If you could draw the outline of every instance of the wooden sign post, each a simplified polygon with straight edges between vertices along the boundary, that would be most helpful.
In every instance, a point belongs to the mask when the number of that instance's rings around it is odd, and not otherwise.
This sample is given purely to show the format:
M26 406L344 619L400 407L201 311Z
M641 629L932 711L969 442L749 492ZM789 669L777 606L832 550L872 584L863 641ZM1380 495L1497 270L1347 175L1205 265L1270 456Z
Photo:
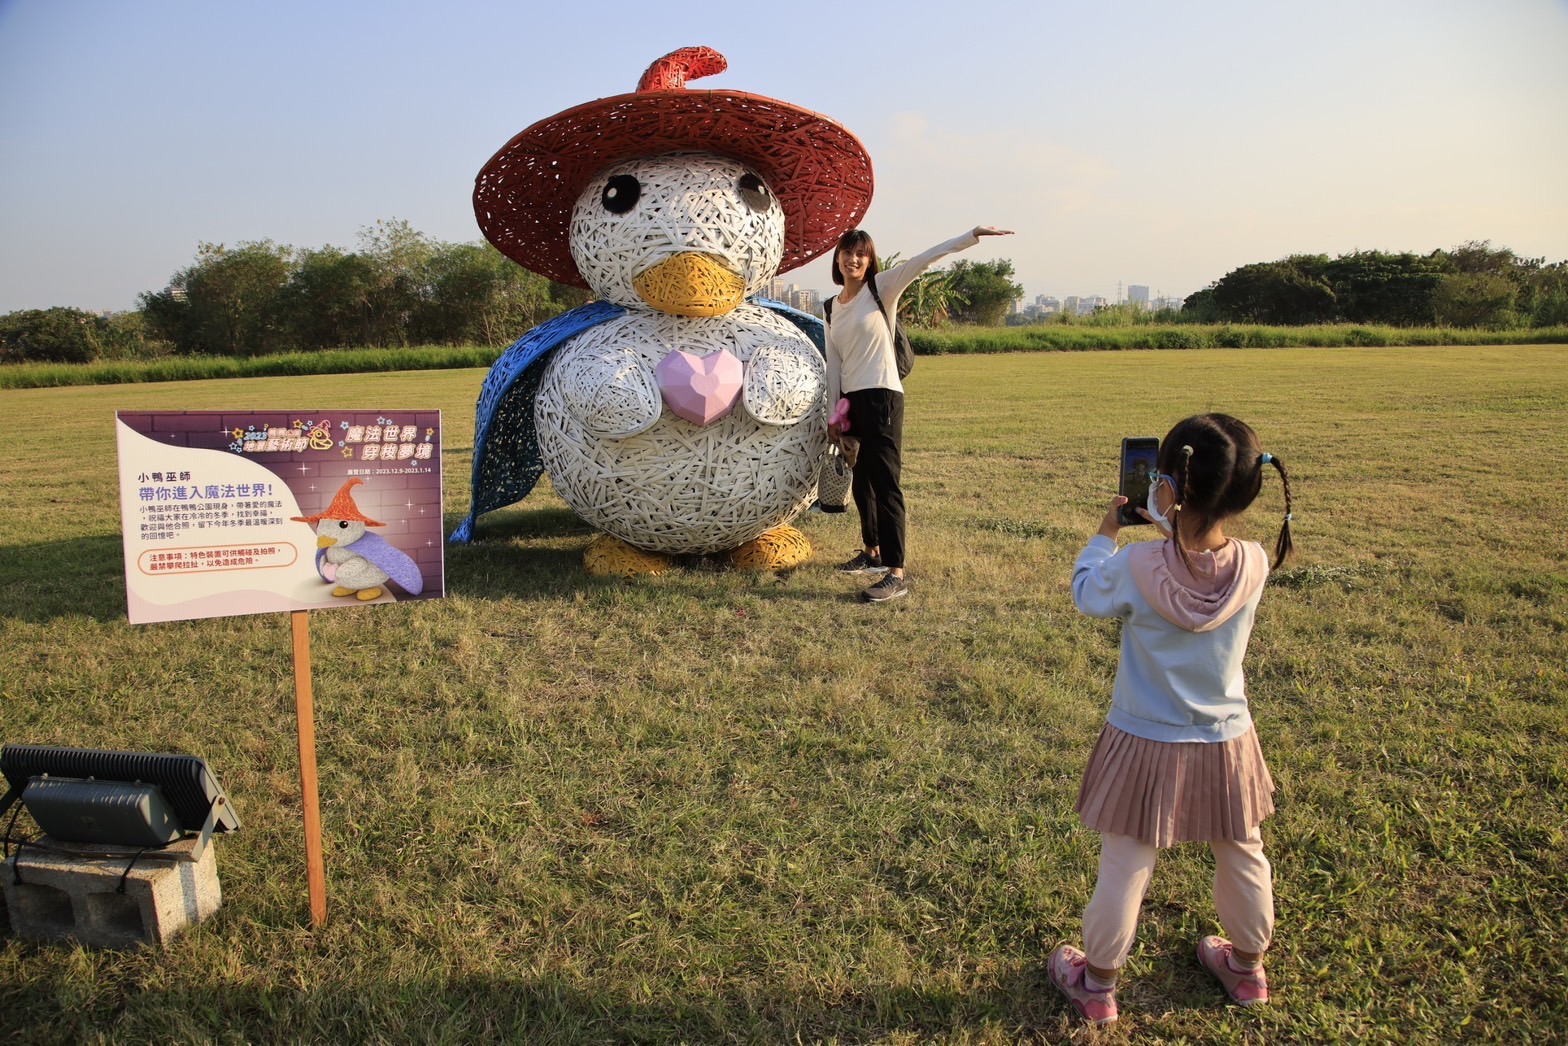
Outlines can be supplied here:
M312 690L308 611L296 610L291 613L300 771L309 902L312 926L319 927L325 923L327 911L325 870L321 829Z

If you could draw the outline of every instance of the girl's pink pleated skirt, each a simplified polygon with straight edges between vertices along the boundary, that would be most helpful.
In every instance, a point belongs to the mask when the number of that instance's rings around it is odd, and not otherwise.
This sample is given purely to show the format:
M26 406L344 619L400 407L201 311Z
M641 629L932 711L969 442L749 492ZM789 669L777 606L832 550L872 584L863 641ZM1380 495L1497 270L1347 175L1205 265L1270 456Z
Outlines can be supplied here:
M1130 836L1159 848L1183 841L1244 840L1260 822L1274 812L1273 784L1253 727L1237 738L1223 742L1160 742L1143 739L1105 724L1084 773L1076 808L1084 824L1098 831Z

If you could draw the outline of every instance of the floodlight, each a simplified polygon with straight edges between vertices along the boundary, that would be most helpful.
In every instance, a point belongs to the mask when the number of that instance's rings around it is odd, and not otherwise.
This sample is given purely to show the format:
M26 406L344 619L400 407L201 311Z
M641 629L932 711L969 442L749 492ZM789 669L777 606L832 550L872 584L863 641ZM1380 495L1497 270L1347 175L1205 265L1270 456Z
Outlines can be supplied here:
M154 857L159 849L190 835L198 836L195 848L171 850L167 857L198 861L213 833L236 831L241 824L219 782L201 758L183 754L160 754L65 748L57 746L7 744L0 751L0 771L9 787L0 801L0 817L19 799L42 830L55 840L142 849Z

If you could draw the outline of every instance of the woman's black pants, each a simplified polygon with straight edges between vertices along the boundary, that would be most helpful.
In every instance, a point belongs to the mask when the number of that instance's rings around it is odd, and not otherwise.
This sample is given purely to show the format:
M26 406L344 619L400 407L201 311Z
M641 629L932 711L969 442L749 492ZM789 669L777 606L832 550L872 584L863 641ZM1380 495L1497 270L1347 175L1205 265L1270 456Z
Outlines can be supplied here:
M861 442L852 478L852 492L860 518L864 545L868 548L880 547L881 563L890 568L903 568L905 564L905 504L900 484L904 394L889 389L875 388L848 392L850 435L858 437Z

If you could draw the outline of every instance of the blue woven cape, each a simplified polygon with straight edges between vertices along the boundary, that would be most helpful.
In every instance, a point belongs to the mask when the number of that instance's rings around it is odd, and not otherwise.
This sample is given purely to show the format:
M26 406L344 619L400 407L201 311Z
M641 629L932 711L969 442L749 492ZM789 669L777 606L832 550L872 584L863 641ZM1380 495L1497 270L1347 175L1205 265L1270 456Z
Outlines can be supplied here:
M477 402L473 456L471 509L447 540L452 543L468 543L473 537L478 515L521 501L533 489L543 472L534 417L534 403L549 354L573 336L624 313L625 308L608 302L592 302L556 317L528 331L503 353L488 373ZM822 320L776 301L758 298L754 303L777 312L803 331L820 353L825 351Z

